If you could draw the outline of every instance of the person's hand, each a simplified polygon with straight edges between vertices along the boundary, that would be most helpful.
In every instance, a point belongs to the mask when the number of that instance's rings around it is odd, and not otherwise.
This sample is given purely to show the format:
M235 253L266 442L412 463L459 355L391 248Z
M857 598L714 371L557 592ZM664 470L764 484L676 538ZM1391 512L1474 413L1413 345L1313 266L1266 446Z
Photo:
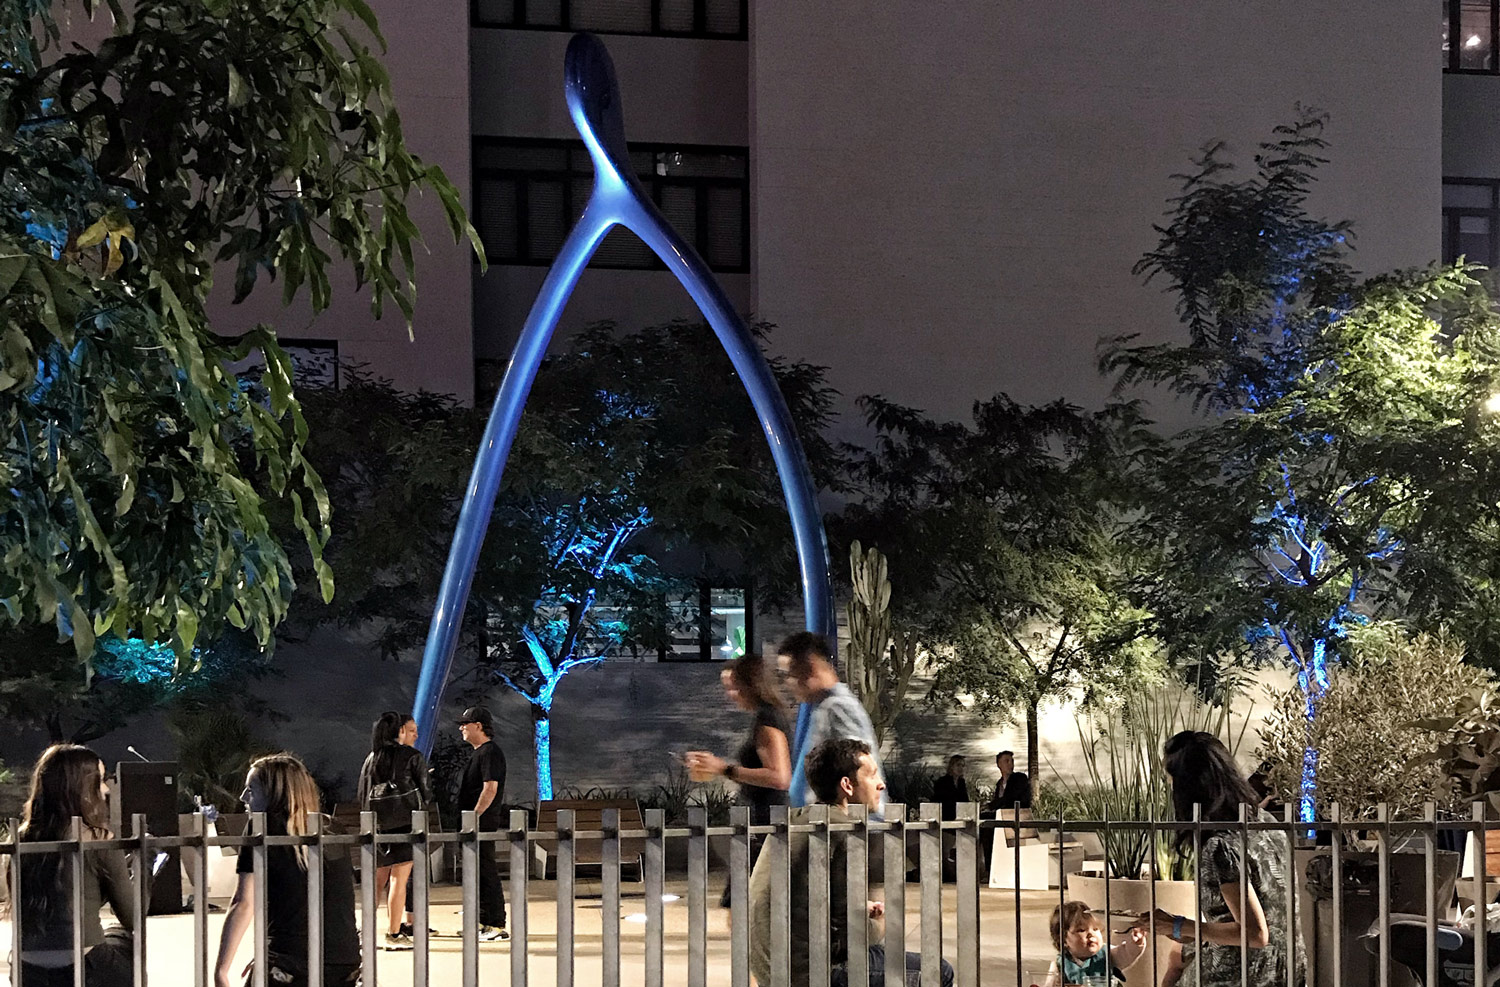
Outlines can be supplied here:
M711 776L722 775L727 769L729 762L707 751L689 751L684 756L684 762L690 771L702 776Z
M1149 931L1153 935L1165 937L1170 937L1176 916L1158 907L1155 912L1142 914L1134 927L1144 934Z
M867 901L868 915L870 919L879 919L883 918L885 912L885 908L882 901Z
M1139 945L1143 945L1147 939L1146 930L1138 925L1130 928L1128 931L1129 938L1132 944Z

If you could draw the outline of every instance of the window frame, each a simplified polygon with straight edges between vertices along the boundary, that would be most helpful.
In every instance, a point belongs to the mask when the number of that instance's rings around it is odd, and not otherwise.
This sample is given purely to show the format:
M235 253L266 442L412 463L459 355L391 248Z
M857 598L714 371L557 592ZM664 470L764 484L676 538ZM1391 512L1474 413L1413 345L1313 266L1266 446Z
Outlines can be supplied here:
M739 590L744 594L746 654L754 643L754 588L752 579L739 582L699 579L697 583L698 597L697 623L698 631L698 655L673 653L665 643L659 650L658 662L664 664L724 663L730 659L714 657L717 642L710 636L712 595L713 590Z
M582 178L592 183L593 171L574 168L575 153L585 154L583 141L575 139L497 137L476 135L471 140L472 223L482 236L485 229L482 189L485 180L509 180L517 182L516 213L518 257L491 256L491 263L503 266L551 266L556 255L536 256L531 248L528 182L535 181L561 181L566 230L570 230L583 204L574 202L574 182ZM742 178L636 174L659 207L663 188L692 188L695 192L695 235L693 245L713 273L741 274L750 272L751 255L750 150L745 146L649 142L629 142L627 151L655 156L672 152L741 156L746 168ZM740 192L740 265L713 264L705 251L708 222L708 189L730 189ZM562 171L481 166L481 151L485 148L538 148L565 151L565 167ZM648 248L650 259L645 265L600 262L597 253L588 263L591 268L614 270L666 270L666 265Z
M1460 41L1462 33L1462 0L1446 0L1446 21L1448 40L1447 62L1442 70L1446 73L1472 75L1500 75L1500 0L1488 0L1489 6L1490 68L1461 68L1462 48ZM1456 32L1455 25L1459 28Z
M470 0L470 24L472 28L536 31L567 32L586 30L596 34L679 38L709 40L748 41L748 22L749 0L737 0L739 8L738 26L734 33L710 32L707 28L707 0L692 0L694 28L687 31L679 31L663 28L661 14L662 0L640 0L649 4L651 29L643 31L605 30L593 27L574 27L572 21L571 0L559 0L559 24L525 24L527 0L513 0L515 14L510 22L485 20L480 11L479 0Z
M1500 268L1500 179L1472 178L1445 176L1442 180L1443 189L1455 185L1488 189L1490 203L1488 207L1457 206L1442 206L1443 234L1443 263L1453 263L1457 258L1457 254L1451 254L1447 246L1457 246L1459 236L1459 222L1462 217L1475 216L1487 218L1490 224L1489 247L1489 256L1484 258L1468 257L1469 262L1482 264L1492 270Z

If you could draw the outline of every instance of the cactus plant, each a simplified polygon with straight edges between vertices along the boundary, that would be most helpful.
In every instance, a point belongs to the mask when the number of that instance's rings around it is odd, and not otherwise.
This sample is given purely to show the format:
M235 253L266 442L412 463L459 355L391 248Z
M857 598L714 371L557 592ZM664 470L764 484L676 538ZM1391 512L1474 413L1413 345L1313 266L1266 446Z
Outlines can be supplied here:
M851 545L850 561L853 592L848 608L849 646L846 653L846 672L848 683L870 716L877 740L881 742L904 706L905 696L916 666L918 643L915 636L893 626L890 608L891 591L886 557L875 547L865 550L858 540Z

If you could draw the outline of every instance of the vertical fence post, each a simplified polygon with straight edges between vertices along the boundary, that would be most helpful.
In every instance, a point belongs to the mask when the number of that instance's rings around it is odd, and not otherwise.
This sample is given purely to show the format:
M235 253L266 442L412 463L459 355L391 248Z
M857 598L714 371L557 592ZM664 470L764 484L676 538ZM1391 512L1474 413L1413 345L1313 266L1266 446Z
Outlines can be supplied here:
M308 939L307 962L308 987L322 987L325 945L323 936L324 926L323 815L315 810L307 815L308 835L314 839L313 844L298 848L304 852L306 863L306 883Z
M1201 804L1195 802L1192 811L1192 829L1193 833L1195 901L1198 907L1194 908L1193 916L1194 936L1194 987L1202 987L1202 907L1202 861L1203 857L1202 836ZM1155 896L1155 882L1151 881L1153 915L1156 907Z
M153 856L147 841L145 815L139 813L132 815L131 832L137 843L133 856L132 906L136 916L135 928L133 932L133 955L132 959L134 987L146 987L148 978L147 965L147 924L146 917L150 907Z
M268 959L268 857L269 849L265 841L268 833L267 818L265 812L253 812L250 818L250 833L257 838L251 843L252 873L256 888L253 897L254 968L252 976L252 987L267 987L268 977L267 963Z
M955 832L957 961L956 968L956 987L979 987L979 937L978 808L977 803L968 802L957 805L957 818L964 823L963 828ZM866 981L850 981L856 984Z
M1150 873L1155 877L1155 862L1158 856L1160 835L1159 824L1156 815L1156 808L1153 804L1148 810L1149 849L1151 862ZM1161 983L1159 948L1153 926L1148 938L1148 948L1151 954L1152 972L1152 984ZM1153 917L1157 909L1157 883L1154 879L1149 882L1148 893L1149 908ZM1106 897L1109 893L1109 850L1106 842L1105 858ZM1179 845L1174 838L1170 845L1172 853L1176 853ZM1194 863L1195 878L1199 868L1199 863L1195 854ZM1195 884L1195 904L1201 900L1197 896L1200 885ZM1195 951L1200 950L1195 938ZM1199 909L1195 908L1195 917Z
M377 877L378 861L375 839L376 826L374 812L366 810L360 813L359 831L361 932L361 947L362 981L365 987L374 987L377 981L377 950L380 933L378 929ZM415 915L416 922L426 923L426 915Z
M530 859L530 844L528 838L528 820L525 810L511 810L508 834L510 845L510 894L509 923L512 936L510 956L511 976L510 983L516 987L524 987L528 982L528 883ZM484 847L481 842L480 853L498 853L498 846ZM478 921L476 909L474 922Z
M647 834L643 857L645 901L647 919L645 935L645 987L663 987L663 961L664 921L663 906L665 850L665 822L664 811L660 809L647 809L643 815Z
M1022 985L1024 969L1022 948L1023 938L1023 929L1020 890L1022 886L1021 840L1021 823L1019 807L1011 809L1013 827L1011 843L1014 871L1011 898L1014 916L1014 943L1018 985ZM998 846L1000 822L997 817L995 840L994 846Z
M15 905L21 900L22 887L19 830L19 820L13 817L8 820L9 854L7 865L9 880L8 884L11 906L9 910L12 936L12 948L10 956L10 976L12 987L22 987L23 979L22 961L23 925L22 909Z
M1380 987L1391 987L1391 824L1390 807L1382 801L1375 809L1375 871L1378 884L1377 888L1380 928Z
M919 835L919 848L921 975L925 984L939 984L942 947L942 886L944 862L940 804L921 803L919 813L924 826Z
M1251 883L1251 872L1248 842L1248 826L1250 806L1242 802L1239 806L1240 866L1239 894L1240 936L1240 972L1242 984L1249 985L1249 961L1250 957L1248 939L1248 896Z
M1287 802L1283 808L1283 820L1286 825L1287 857L1287 942L1293 951L1292 962L1287 963L1287 987L1298 987L1295 954L1296 943L1301 942L1300 929L1297 919L1298 884L1300 877L1296 862L1296 831L1293 827L1296 822L1293 802ZM1304 949L1304 961L1306 956Z
M706 987L707 973L706 939L708 859L707 810L699 805L688 809L688 825L689 831L687 885L688 928L688 987Z
M1334 944L1333 955L1333 974L1335 983L1342 984L1343 954L1343 892L1344 886L1342 860L1342 848L1343 834L1341 805L1337 802L1332 802L1329 809L1330 821L1333 826L1331 844L1332 882L1333 886L1332 915Z
M1473 862L1475 871L1475 979L1477 983L1488 983L1488 967L1487 944L1488 932L1487 909L1488 902L1487 883L1486 822L1484 802L1474 802L1471 809L1475 833L1475 858Z
M471 809L461 811L459 831L459 852L461 895L461 924L460 928L463 987L479 987L479 952L478 947L480 854L486 850L493 854L498 852L497 846L484 847L480 841L480 827L478 813Z
M574 906L576 859L576 812L570 809L558 809L556 815L556 879L555 886L556 902L556 987L573 987L574 969Z
M81 916L84 910L83 873L86 865L83 847L81 818L74 816L69 823L69 839L71 846L69 850L71 902L71 911L73 916L72 931L73 976L75 987L85 987L85 954Z
M752 845L749 807L736 805L730 809L730 821L734 832L731 838L729 878L731 905L731 987L749 987L749 884L751 872L750 850ZM618 982L612 984L607 981L602 987L618 987Z
M851 803L847 810L854 829L845 838L846 935L847 949L846 969L849 983L862 985L869 983L869 926L868 907L869 895L868 880L869 876L868 811L864 804Z
M884 842L885 940L885 982L892 985L905 983L905 902L907 861L905 826L907 815L906 805L893 804L886 807L886 829Z
M809 987L827 987L832 959L830 936L830 895L831 891L830 854L827 805L820 804L808 807L806 822L812 824L813 830L808 836L808 853L806 873L807 891L806 913L807 919Z
M1426 953L1427 984L1436 984L1438 968L1436 946L1437 913L1436 862L1436 803L1429 801L1425 806L1425 867ZM1485 928L1482 922L1480 928Z
M762 855L769 854L771 871L770 889L769 952L771 980L769 987L790 987L790 922L791 900L789 869L789 811L787 806L773 806L771 819L775 829L768 837ZM647 987L661 987L658 983Z
M602 901L601 922L601 955L602 987L620 987L620 876L621 862L620 809L603 809L601 816L601 826L603 837L601 852L601 897Z
M209 854L223 851L219 848L210 848L207 837L208 831L208 820L201 809L191 816L190 833L197 843L198 851L192 867L192 882L194 889L193 928L193 939L194 987L209 987L211 977L208 967L208 935L207 928L209 879L208 874Z
M430 875L428 866L414 866L412 870L414 918L414 954L413 987L428 987L430 971L430 947L429 932L431 907L429 881ZM428 812L424 809L412 811L411 836L414 843L413 854L414 861L426 861L430 859L429 821Z

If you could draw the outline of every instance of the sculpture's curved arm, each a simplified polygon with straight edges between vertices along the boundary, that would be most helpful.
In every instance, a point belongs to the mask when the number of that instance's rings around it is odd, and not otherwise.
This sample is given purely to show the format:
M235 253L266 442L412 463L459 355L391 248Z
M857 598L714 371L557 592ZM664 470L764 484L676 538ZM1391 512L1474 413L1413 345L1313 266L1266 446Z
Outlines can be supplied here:
M658 255L688 291L713 328L747 390L768 441L788 505L799 562L807 627L837 641L826 543L816 492L788 407L755 340L696 251L676 234L637 182L626 148L618 88L607 51L595 37L581 33L570 42L565 69L569 110L594 163L595 181L588 205L563 246L524 325L492 411L464 500L426 643L414 710L424 751L430 751L440 705L480 549L527 396L562 311L587 262L610 227L618 223L629 227Z

